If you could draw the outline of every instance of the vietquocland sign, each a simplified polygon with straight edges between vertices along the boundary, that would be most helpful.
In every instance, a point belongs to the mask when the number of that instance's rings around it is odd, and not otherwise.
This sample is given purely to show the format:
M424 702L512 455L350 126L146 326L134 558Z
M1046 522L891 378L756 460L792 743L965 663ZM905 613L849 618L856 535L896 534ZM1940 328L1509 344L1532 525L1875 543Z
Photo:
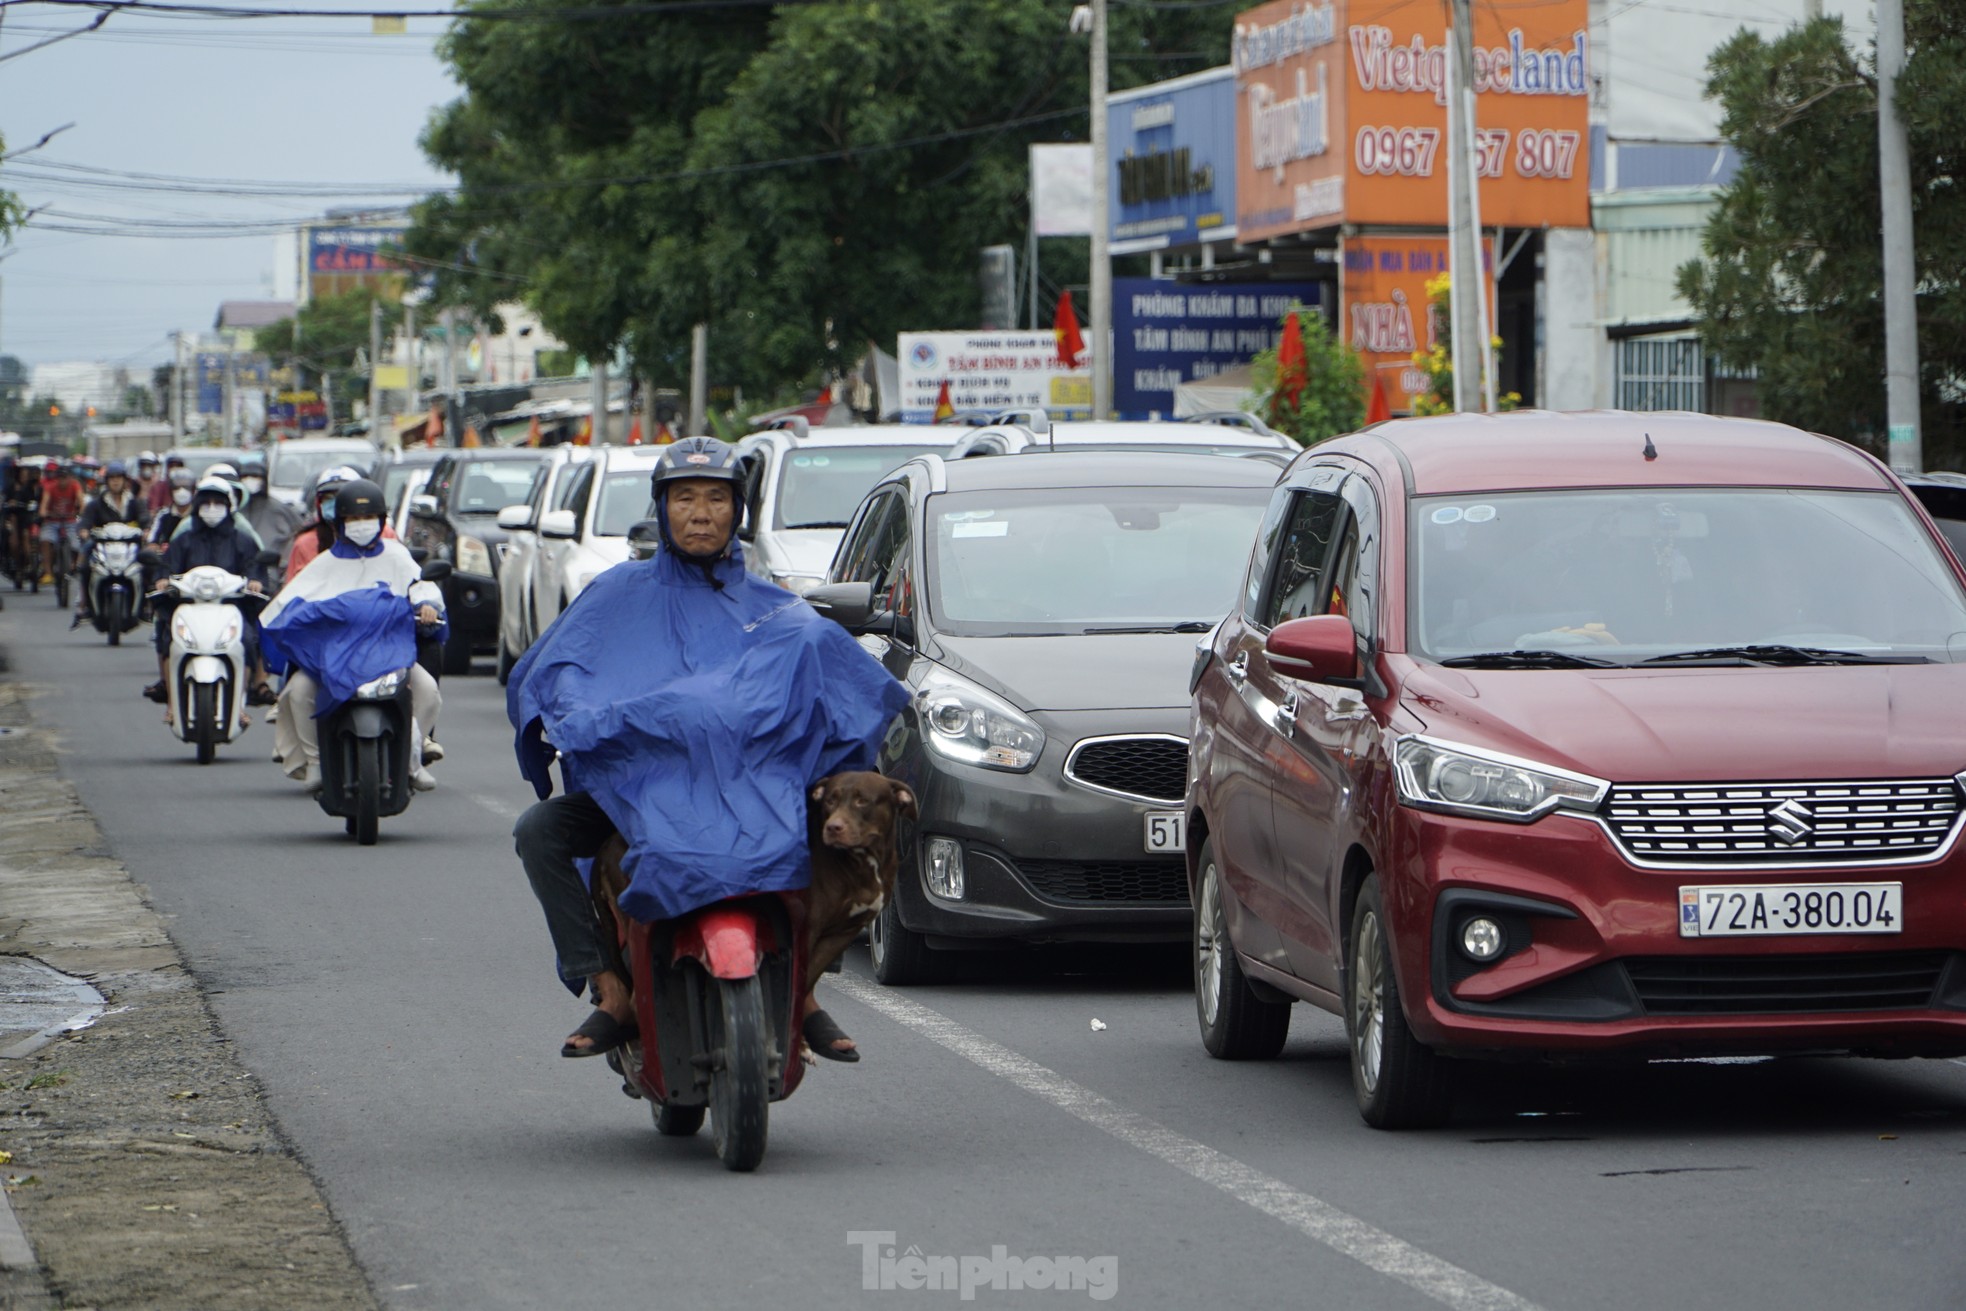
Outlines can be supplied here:
M1447 215L1448 18L1444 6L1410 0L1278 0L1238 15L1231 48L1237 103L1237 239L1248 241L1335 225L1441 226ZM1588 0L1486 0L1473 11L1479 204L1484 227L1588 227Z

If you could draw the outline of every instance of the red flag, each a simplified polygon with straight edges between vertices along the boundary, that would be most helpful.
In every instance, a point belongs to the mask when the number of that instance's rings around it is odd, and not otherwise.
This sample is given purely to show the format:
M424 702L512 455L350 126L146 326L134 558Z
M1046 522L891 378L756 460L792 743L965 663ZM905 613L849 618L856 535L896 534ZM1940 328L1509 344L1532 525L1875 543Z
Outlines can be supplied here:
M1305 350L1297 313L1293 310L1287 315L1282 335L1277 350L1277 375L1276 394L1293 407L1297 404L1307 381Z
M636 446L643 444L643 433L641 417L638 413L633 419L628 436L627 445Z
M543 432L541 424L537 416L530 420L528 431L527 446L537 448L542 444Z
M1058 343L1058 359L1062 368L1077 368L1086 348L1073 305L1071 294L1068 290L1060 294L1055 313L1054 329Z
M939 423L953 416L955 411L952 402L949 382L945 379L940 385L933 415L934 421Z
M1373 378L1365 424L1370 425L1389 420L1392 416L1383 386L1383 380L1375 373Z

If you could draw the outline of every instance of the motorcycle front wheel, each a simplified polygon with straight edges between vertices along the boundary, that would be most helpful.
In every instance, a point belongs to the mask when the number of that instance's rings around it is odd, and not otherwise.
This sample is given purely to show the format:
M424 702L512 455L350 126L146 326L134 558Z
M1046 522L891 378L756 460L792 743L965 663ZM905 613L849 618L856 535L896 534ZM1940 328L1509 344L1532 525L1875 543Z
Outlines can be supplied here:
M379 738L360 739L356 745L357 779L354 835L359 845L374 845L377 840L380 808L380 795L383 771L382 755L383 741Z
M215 758L218 737L217 684L197 683L193 690L193 738L196 746L197 762L201 765L209 765Z
M120 646L122 634L124 630L127 599L121 591L117 589L106 599L104 619L107 625L107 640L110 647Z
M767 1142L769 1097L768 1054L761 982L755 975L747 978L715 980L722 1018L722 1050L711 1080L711 1116L714 1148L727 1169L744 1173L755 1169L762 1160Z

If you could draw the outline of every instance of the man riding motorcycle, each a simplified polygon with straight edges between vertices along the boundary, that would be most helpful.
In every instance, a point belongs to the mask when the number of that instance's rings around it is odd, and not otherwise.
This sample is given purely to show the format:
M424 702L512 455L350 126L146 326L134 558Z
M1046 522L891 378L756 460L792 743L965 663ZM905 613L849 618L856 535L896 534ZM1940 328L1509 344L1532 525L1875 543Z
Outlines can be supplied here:
M286 635L307 619L305 602L318 603L351 591L365 591L381 585L405 604L411 604L411 588L420 580L421 570L401 543L383 536L384 495L379 485L357 477L340 485L334 500L335 538L328 551L315 557L285 585L262 614L261 623L285 650L301 646ZM316 709L322 671L290 664L275 720L276 748L286 773L314 793L321 787ZM443 703L437 684L421 666L411 665L409 675L412 709L422 734L432 734ZM436 787L420 750L412 754L410 785L423 792ZM421 601L413 609L418 624L428 626L444 623L440 605Z
M42 471L39 461L29 458L18 462L4 502L6 542L11 568L18 585L39 579L41 567L37 533Z
M204 480L194 490L190 529L174 538L165 553L160 571L163 578L176 577L195 567L210 565L248 579L247 590L258 595L266 589L257 544L236 522L232 509L232 489L220 480ZM159 703L167 703L168 655L170 647L170 624L177 600L161 587L152 595L155 618L155 642L159 664L159 681L145 688L142 694ZM259 665L256 625L242 613L243 642L254 667ZM248 697L250 704L269 704L272 692L261 682Z
M76 613L70 628L90 621L93 613L91 560L87 544L95 530L109 523L122 523L141 530L148 526L149 514L144 501L130 481L126 466L122 460L113 460L106 466L103 489L81 511L78 533L83 543L80 567L81 584Z
M728 895L803 888L810 879L805 795L816 779L840 770L873 768L881 735L906 701L905 689L844 632L785 590L746 572L736 533L743 510L731 447L711 438L690 438L666 448L652 478L661 548L652 558L618 565L597 577L523 657L511 675L507 700L521 766L541 799L516 823L514 845L546 917L562 980L574 991L591 988L596 1008L561 1047L567 1058L599 1055L636 1036L630 985L607 968L602 925L574 861L595 855L617 829L627 841L625 911L643 920L673 917ZM854 1044L810 998L802 1028L809 1048L833 1060L858 1060ZM568 792L550 798L555 747Z
M260 538L265 548L285 558L301 522L301 516L296 509L267 491L267 465L261 457L249 457L241 466L241 485L246 496L239 512Z

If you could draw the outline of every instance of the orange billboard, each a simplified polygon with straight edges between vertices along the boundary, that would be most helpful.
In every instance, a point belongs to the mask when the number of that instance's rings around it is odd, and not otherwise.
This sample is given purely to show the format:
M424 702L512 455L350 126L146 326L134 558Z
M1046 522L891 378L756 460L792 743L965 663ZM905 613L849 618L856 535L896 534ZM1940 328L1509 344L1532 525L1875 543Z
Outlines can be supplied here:
M1441 226L1447 220L1447 6L1432 0L1278 0L1238 15L1231 45L1237 92L1238 236L1242 241L1336 225ZM1473 10L1480 221L1487 227L1585 227L1589 224L1588 157L1589 49L1586 0L1485 0Z
M1429 310L1427 283L1446 274L1449 267L1449 237L1444 233L1435 237L1350 235L1343 240L1339 335L1345 344L1359 352L1367 368L1368 387L1375 378L1394 412L1411 412L1416 396L1430 389L1431 377L1414 359L1415 354L1429 352L1439 340L1441 326ZM1490 279L1483 288L1491 309L1494 303L1492 241L1482 240L1483 273Z

